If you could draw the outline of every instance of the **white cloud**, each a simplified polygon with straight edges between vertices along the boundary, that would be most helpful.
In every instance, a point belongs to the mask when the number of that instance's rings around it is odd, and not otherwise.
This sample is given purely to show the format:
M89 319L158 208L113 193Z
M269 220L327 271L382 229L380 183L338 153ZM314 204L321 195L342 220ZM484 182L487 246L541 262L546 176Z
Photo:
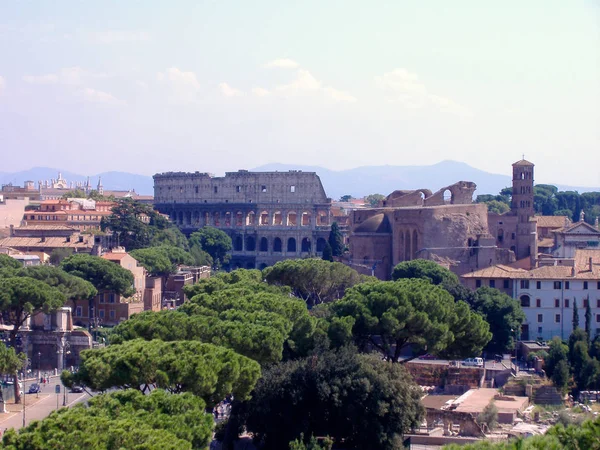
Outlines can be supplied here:
M81 92L84 100L95 103L99 103L113 105L117 105L124 103L118 99L111 94L106 92L97 90L90 88L84 88Z
M419 78L417 74L411 72L403 68L399 68L375 77L375 81L378 86L389 94L388 101L400 103L407 108L414 109L434 108L446 112L465 117L473 115L470 110L454 101L449 98L430 93L426 87Z
M274 68L295 69L300 67L300 66L297 62L291 59L285 58L281 58L283 59L277 59L269 62L263 67L270 68Z
M269 90L266 89L261 87L256 87L251 90L254 95L260 97L268 96L270 94Z
M200 89L200 84L194 72L185 72L175 67L168 68L163 74L162 72L157 74L157 80L168 85L171 91L171 99L176 102L181 103L188 103L193 101Z
M76 66L77 67L62 68L59 72L39 75L27 75L23 76L23 81L32 84L52 84L77 85L81 85L87 80L106 77L107 75L91 72Z
M1 76L0 77L0 93L1 95L4 90L6 85L5 79Z
M219 89L224 96L227 97L241 96L243 94L240 90L233 88L226 83L225 84L224 82L219 84Z
M355 102L356 98L346 92L341 91L329 86L323 86L321 81L317 80L308 70L300 69L297 72L296 77L291 83L277 86L274 91L281 95L286 96L295 96L313 93L321 94L327 98L335 101L346 102Z
M104 31L96 31L88 33L89 38L94 42L100 44L109 44L127 42L142 42L150 40L150 34L143 31L119 30L106 30Z

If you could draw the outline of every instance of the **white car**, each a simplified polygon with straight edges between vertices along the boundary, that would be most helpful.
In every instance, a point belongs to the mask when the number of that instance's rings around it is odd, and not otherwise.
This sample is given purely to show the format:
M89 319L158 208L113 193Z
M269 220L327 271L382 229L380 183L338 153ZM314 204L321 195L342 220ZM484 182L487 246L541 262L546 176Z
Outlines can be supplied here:
M465 359L462 363L463 366L467 366L482 367L484 366L484 362L482 358L478 357L474 358L469 358Z

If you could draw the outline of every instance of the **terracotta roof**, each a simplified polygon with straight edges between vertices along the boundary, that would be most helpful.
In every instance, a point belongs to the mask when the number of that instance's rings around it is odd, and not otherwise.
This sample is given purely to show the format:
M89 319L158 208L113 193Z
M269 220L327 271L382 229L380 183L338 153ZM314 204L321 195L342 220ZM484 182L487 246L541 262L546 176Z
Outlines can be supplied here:
M109 260L120 260L129 255L127 254L129 253L116 253L112 252L110 253L105 253L103 256L102 254L102 258Z
M496 265L490 267L473 272L462 275L463 278L513 278L515 273L523 273L527 272L524 269L514 268L504 265Z
M27 247L28 248L60 248L65 247L83 249L91 249L93 246L93 240L81 242L77 239L72 239L68 243L65 237L48 237L43 240L38 237L11 237L0 240L0 246L19 248Z
M49 225L36 224L32 225L26 225L13 229L17 232L22 230L25 231L65 231L77 231L77 229L69 226L63 225Z
M535 216L534 218L536 219L538 227L553 228L562 228L570 224L570 221L567 216Z
M538 247L549 248L554 246L554 239L550 238L546 238L538 241Z

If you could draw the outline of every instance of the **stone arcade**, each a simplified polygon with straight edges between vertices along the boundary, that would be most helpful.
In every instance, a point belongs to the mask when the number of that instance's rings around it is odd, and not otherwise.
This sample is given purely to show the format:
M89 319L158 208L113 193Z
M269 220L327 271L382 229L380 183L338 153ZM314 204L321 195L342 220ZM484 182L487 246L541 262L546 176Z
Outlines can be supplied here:
M237 172L227 172L224 177L215 177L207 173L168 172L154 175L155 208L170 218L184 233L189 234L204 226L213 226L226 232L232 239L233 246L231 268L263 268L285 259L321 255L329 234L331 222L331 199L327 198L319 177L313 172L292 171L286 172L251 172L241 170Z

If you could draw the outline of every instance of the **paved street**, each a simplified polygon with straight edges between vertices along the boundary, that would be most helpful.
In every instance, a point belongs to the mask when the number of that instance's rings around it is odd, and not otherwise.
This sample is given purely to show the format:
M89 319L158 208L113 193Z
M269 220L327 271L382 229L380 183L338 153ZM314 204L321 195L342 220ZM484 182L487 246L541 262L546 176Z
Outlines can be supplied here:
M55 385L61 384L61 392L58 396L58 407L63 408L64 388L61 383L59 377L52 377L49 384L41 385L43 390L38 394L27 394L30 385L37 381L32 380L24 382L25 412L25 422L27 425L34 420L40 420L46 417L53 411L57 409L57 394L55 394ZM23 424L23 414L22 409L17 412L11 412L4 414L0 414L0 430L4 431L5 429L10 428L20 429ZM90 396L85 393L73 393L67 392L66 401L67 406L86 401ZM35 399L39 400L30 406L27 402L31 402Z

